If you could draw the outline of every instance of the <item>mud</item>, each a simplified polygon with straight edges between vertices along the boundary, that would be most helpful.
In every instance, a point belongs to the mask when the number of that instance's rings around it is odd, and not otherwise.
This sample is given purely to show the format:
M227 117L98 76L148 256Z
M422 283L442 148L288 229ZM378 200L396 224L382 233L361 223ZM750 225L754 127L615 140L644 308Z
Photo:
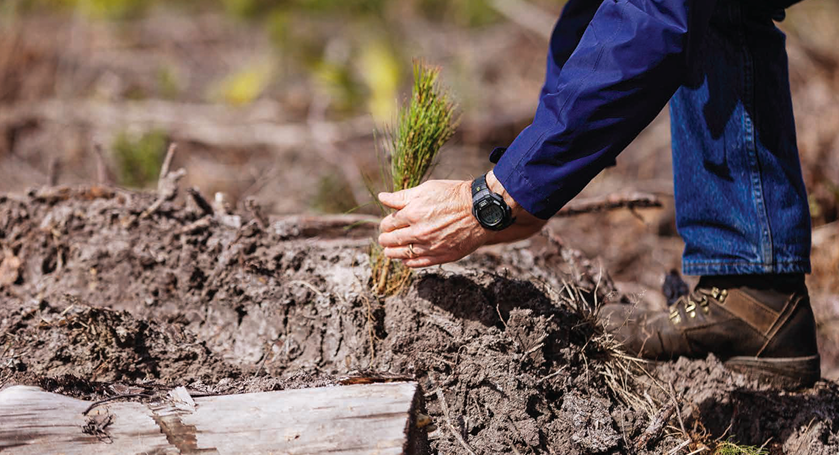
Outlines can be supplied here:
M151 217L140 216L155 200L156 195L101 188L65 189L43 188L22 196L0 196L0 386L19 383L36 384L53 391L93 399L124 393L155 393L183 384L195 393L231 393L338 384L350 377L372 377L383 374L414 378L422 385L428 414L432 417L429 438L436 453L468 453L451 433L457 430L474 453L665 453L690 436L693 442L682 454L724 441L764 447L772 453L836 453L839 449L837 385L823 381L811 390L789 393L770 390L726 369L714 358L665 364L625 376L626 391L641 401L630 401L606 381L617 362L587 314L597 302L634 300L618 293L602 267L566 246L549 232L515 245L485 249L456 264L424 270L399 295L380 300L369 292L368 248L375 224L361 217L293 217L275 220L263 227L246 213L228 213L216 206L213 215L190 199L167 202ZM659 410L677 401L679 410L650 445L636 450L636 442Z

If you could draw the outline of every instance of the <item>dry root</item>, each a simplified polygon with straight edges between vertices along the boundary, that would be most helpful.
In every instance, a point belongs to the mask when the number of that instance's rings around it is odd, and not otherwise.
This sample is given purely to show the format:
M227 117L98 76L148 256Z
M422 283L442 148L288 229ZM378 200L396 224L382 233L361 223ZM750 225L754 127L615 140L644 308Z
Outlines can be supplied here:
M371 247L370 257L371 273L371 286L374 293L380 296L387 296L396 294L404 289L410 283L412 276L412 270L398 261L393 261L385 256L381 247L374 242Z

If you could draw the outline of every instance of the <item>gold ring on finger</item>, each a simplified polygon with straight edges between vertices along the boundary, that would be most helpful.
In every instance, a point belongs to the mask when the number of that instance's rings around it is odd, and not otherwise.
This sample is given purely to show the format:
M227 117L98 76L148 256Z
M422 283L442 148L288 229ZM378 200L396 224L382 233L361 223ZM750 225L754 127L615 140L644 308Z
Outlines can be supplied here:
M417 257L417 253L415 251L412 243L408 245L409 256L410 258L414 258Z

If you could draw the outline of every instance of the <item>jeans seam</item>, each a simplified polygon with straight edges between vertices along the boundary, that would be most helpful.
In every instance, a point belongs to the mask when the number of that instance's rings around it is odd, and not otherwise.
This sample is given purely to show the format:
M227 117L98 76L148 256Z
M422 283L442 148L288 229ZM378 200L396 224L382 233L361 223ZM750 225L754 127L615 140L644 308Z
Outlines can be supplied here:
M744 19L739 5L734 5L739 25L739 37L743 54L744 64L744 99L743 127L745 147L748 156L750 171L750 178L752 186L752 195L758 220L759 230L760 254L763 265L768 273L772 272L774 263L773 244L769 219L763 194L763 184L760 172L760 163L758 157L756 142L756 133L751 112L755 112L754 105L754 68L753 57L746 41Z

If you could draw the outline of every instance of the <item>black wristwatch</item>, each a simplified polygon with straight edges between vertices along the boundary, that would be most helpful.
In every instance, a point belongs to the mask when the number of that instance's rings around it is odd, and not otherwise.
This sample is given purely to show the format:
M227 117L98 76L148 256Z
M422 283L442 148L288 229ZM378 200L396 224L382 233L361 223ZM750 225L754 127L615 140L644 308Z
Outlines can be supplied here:
M486 181L486 175L477 178L473 181L471 186L473 202L473 214L482 226L487 229L497 231L503 230L513 224L515 220L511 213L511 209L504 200L502 196L489 190Z

